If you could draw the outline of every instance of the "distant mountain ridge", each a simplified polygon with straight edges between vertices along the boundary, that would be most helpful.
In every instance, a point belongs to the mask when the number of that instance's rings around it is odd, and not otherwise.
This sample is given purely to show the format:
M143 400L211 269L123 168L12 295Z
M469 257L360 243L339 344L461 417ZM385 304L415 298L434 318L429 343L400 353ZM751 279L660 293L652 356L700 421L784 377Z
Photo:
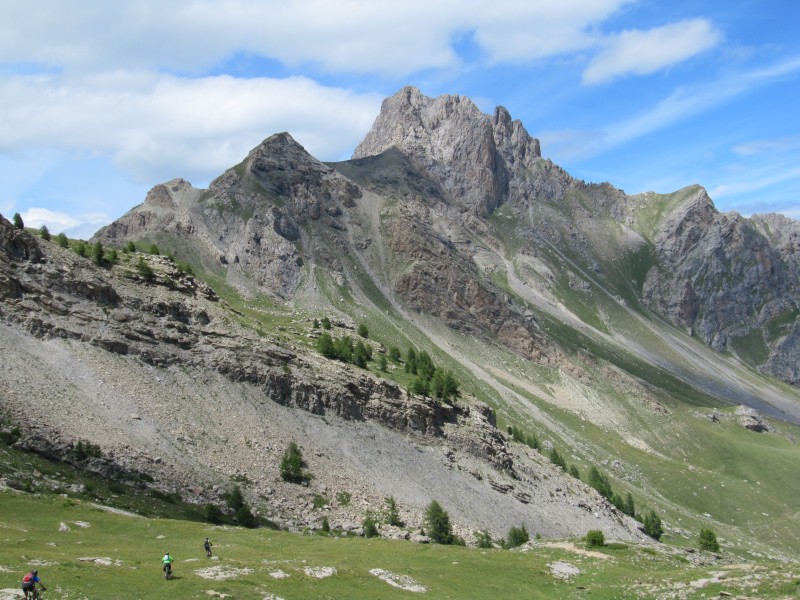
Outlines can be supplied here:
M180 180L153 189L143 204L97 234L97 239L114 244L130 239L160 239L172 231L188 255L213 270L228 267L224 277L250 294L259 289L278 298L291 299L308 273L303 264L320 265L344 278L341 253L364 256L367 264L377 237L366 235L359 223L364 194L377 194L393 207L384 210L379 226L391 268L381 286L392 290L411 308L441 318L452 327L481 330L530 357L542 357L557 351L532 325L524 307L500 300L503 291L476 271L475 248L465 247L465 239L506 251L511 261L532 258L552 271L566 269L574 290L593 285L586 276L617 298L646 308L719 351L731 352L750 365L794 385L800 381L800 257L800 224L774 215L752 217L718 213L703 188L691 187L667 196L649 193L630 197L608 184L584 184L541 156L539 143L501 107L486 116L467 98L447 95L433 99L408 86L385 100L373 127L348 162L325 165L312 157L287 134L274 135L252 151L244 161L213 181L208 191L195 190ZM501 207L518 226L500 233L492 221Z

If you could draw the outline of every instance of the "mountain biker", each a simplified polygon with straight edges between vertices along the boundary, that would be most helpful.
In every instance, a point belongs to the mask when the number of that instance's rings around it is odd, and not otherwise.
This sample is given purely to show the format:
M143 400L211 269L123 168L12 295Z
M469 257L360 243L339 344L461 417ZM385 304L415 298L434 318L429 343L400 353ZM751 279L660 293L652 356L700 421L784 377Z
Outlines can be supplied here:
M210 541L208 537L206 537L204 543L204 548L206 552L207 557L211 558L212 554L211 548L213 544Z
M167 551L162 559L163 566L163 570L165 574L165 576L169 576L171 573L171 565L174 560L170 555L168 551Z
M22 580L22 590L26 599L28 598L31 593L31 597L35 597L35 587L37 582L42 590L46 590L46 587L42 583L38 576L38 570L34 570L25 575Z

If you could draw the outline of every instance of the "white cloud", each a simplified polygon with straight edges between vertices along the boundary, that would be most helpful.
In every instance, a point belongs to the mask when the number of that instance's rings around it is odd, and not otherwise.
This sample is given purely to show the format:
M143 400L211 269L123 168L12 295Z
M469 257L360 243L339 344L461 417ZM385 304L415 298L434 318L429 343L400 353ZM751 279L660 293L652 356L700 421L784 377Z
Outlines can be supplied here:
M483 0L406 0L402 2L366 2L362 0L231 0L221 5L217 0L110 2L103 0L36 0L6 0L0 4L0 55L6 63L51 65L73 71L105 71L124 65L128 69L166 69L199 74L240 52L276 59L291 68L310 63L327 72L369 73L403 76L426 69L451 68L460 62L452 44L459 35L470 34L493 62L528 61L594 46L601 38L593 29L632 0L496 0L490 3Z
M340 159L354 147L370 127L379 109L381 97L371 94L360 94L320 85L303 77L283 79L239 79L223 76L190 79L155 73L115 73L110 74L17 76L0 80L0 121L4 133L0 141L0 152L13 153L19 148L36 147L67 149L110 157L138 181L152 182L179 176L204 179L215 176L244 157L248 151L266 137L280 131L288 131L315 156L324 159Z
M51 232L59 232L76 227L81 224L81 220L62 212L58 212L43 208L39 208L33 207L23 212L21 215L26 226L38 228L45 224Z
M686 60L715 46L722 38L722 34L703 18L683 21L644 31L640 30L629 30L613 36L606 42L604 50L591 60L583 75L583 83L592 84L607 82L619 77L631 74L643 75L650 74L669 66Z

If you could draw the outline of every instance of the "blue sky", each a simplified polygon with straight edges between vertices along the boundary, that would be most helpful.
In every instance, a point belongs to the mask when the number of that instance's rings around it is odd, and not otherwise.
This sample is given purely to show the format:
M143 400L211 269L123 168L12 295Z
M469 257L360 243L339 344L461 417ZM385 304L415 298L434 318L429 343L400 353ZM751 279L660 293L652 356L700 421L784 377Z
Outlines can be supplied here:
M382 100L405 85L417 85L425 95L458 94L470 97L486 113L503 104L542 144L542 153L584 181L608 181L630 193L651 190L666 193L697 182L707 188L719 210L743 213L778 212L800 219L800 2L789 0L737 0L701 2L680 0L408 0L401 2L355 0L263 1L112 1L3 0L0 9L0 213L8 217L19 211L26 224L84 238L141 202L150 186L180 176L201 187L243 158L248 150L273 133L287 131L321 160L347 160L376 117Z

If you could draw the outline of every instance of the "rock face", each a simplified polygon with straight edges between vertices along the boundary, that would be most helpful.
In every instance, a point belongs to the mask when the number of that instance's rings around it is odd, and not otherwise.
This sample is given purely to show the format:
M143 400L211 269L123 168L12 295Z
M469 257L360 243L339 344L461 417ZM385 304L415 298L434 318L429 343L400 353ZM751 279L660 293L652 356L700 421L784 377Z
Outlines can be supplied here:
M719 214L704 189L696 188L663 219L654 238L655 250L660 262L648 272L643 292L645 304L677 325L693 332L718 351L730 349L745 356L748 352L762 353L769 359L760 364L764 370L796 385L798 380L797 299L800 288L797 245L798 235L797 224L786 219L757 217L750 221L735 213Z
M392 147L396 147L410 158L443 189L458 206L479 216L486 216L508 197L511 172L515 169L528 167L540 157L539 142L531 137L519 121L512 121L506 108L498 107L493 116L483 115L469 98L446 95L434 99L423 96L417 88L407 87L384 101L381 111L373 127L352 155L354 159L380 154Z

